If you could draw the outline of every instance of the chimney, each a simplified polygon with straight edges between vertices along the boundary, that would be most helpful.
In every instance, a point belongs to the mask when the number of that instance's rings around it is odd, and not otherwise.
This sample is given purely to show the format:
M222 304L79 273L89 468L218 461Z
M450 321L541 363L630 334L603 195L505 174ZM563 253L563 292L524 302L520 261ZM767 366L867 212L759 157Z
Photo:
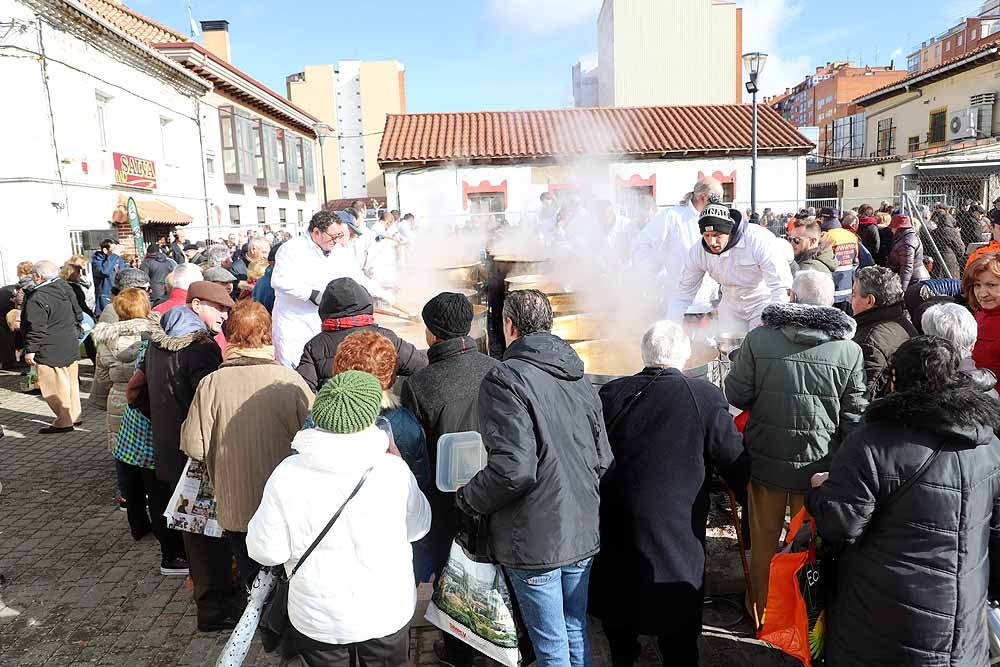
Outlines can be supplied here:
M203 35L203 45L206 50L220 58L226 62L231 63L230 43L228 29L230 24L225 20L200 21Z

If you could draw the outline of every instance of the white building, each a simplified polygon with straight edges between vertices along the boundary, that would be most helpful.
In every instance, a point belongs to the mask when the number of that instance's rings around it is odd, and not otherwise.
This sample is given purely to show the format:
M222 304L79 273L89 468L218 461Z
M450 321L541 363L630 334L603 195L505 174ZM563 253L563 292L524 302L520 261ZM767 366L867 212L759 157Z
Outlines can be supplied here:
M604 0L598 19L599 77L599 100L601 106L630 106L696 104L733 104L742 101L742 10L735 3L718 0Z
M0 237L0 272L6 284L12 282L17 261L48 259L61 263L73 252L72 231L101 230L104 236L116 235L110 222L120 201L134 196L144 223L204 223L207 217L206 188L201 165L199 99L211 86L79 4L62 0L0 0L0 13L8 23L0 43L0 75L12 97L0 107L0 123L9 128L0 157L0 200L8 232Z
M388 118L379 158L385 174L388 205L421 217L466 220L478 214L505 213L512 221L519 214L538 210L540 193L573 190L584 196L608 199L627 209L638 195L650 194L661 207L678 203L701 176L713 176L722 183L726 200L745 210L750 200L751 107L742 105L588 109L395 115ZM777 211L798 210L805 197L806 155L814 146L775 111L759 106L758 208L771 207Z

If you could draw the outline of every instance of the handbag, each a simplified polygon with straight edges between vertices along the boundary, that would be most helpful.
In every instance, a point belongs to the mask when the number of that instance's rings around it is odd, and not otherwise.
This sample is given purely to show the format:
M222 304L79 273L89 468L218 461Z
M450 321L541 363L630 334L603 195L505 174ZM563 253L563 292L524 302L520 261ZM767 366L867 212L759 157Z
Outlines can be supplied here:
M370 466L352 491L320 533L302 555L292 572L286 576L283 564L267 569L274 574L275 584L263 604L258 624L263 648L268 654L278 651L285 660L295 658L297 652L292 645L289 629L288 604L289 583L292 578L333 526L349 503L361 489L372 469Z

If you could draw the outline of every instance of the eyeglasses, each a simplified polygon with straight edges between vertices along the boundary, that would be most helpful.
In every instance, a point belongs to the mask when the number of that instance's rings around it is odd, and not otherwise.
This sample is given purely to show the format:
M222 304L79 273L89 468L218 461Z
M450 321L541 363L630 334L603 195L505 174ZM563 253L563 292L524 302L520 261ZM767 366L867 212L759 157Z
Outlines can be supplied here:
M789 242L795 245L797 245L802 244L805 240L806 239L795 237L789 237Z
M343 236L343 231L335 235L331 235L328 231L321 231L321 234L329 240L335 242L339 241Z

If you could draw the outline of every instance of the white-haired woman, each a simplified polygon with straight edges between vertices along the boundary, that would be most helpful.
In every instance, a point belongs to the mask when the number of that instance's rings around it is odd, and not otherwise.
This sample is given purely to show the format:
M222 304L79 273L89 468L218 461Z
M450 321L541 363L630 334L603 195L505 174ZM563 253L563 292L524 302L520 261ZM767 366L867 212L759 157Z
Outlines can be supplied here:
M703 595L705 526L708 512L710 469L714 467L742 498L751 473L749 459L721 391L707 380L687 378L681 371L691 355L690 343L680 325L660 320L647 331L641 342L645 368L637 375L615 380L604 386L600 392L608 435L616 461L601 483L601 551L595 559L590 591L590 612L601 620L610 644L614 665L633 664L638 656L638 635L657 635L663 653L675 665L697 665Z
M922 315L921 326L924 334L936 336L952 342L957 348L962 358L958 369L970 379L974 387L996 398L1000 398L995 390L997 376L990 370L976 367L972 354L978 335L978 325L972 313L966 308L956 303L944 303L930 308Z

